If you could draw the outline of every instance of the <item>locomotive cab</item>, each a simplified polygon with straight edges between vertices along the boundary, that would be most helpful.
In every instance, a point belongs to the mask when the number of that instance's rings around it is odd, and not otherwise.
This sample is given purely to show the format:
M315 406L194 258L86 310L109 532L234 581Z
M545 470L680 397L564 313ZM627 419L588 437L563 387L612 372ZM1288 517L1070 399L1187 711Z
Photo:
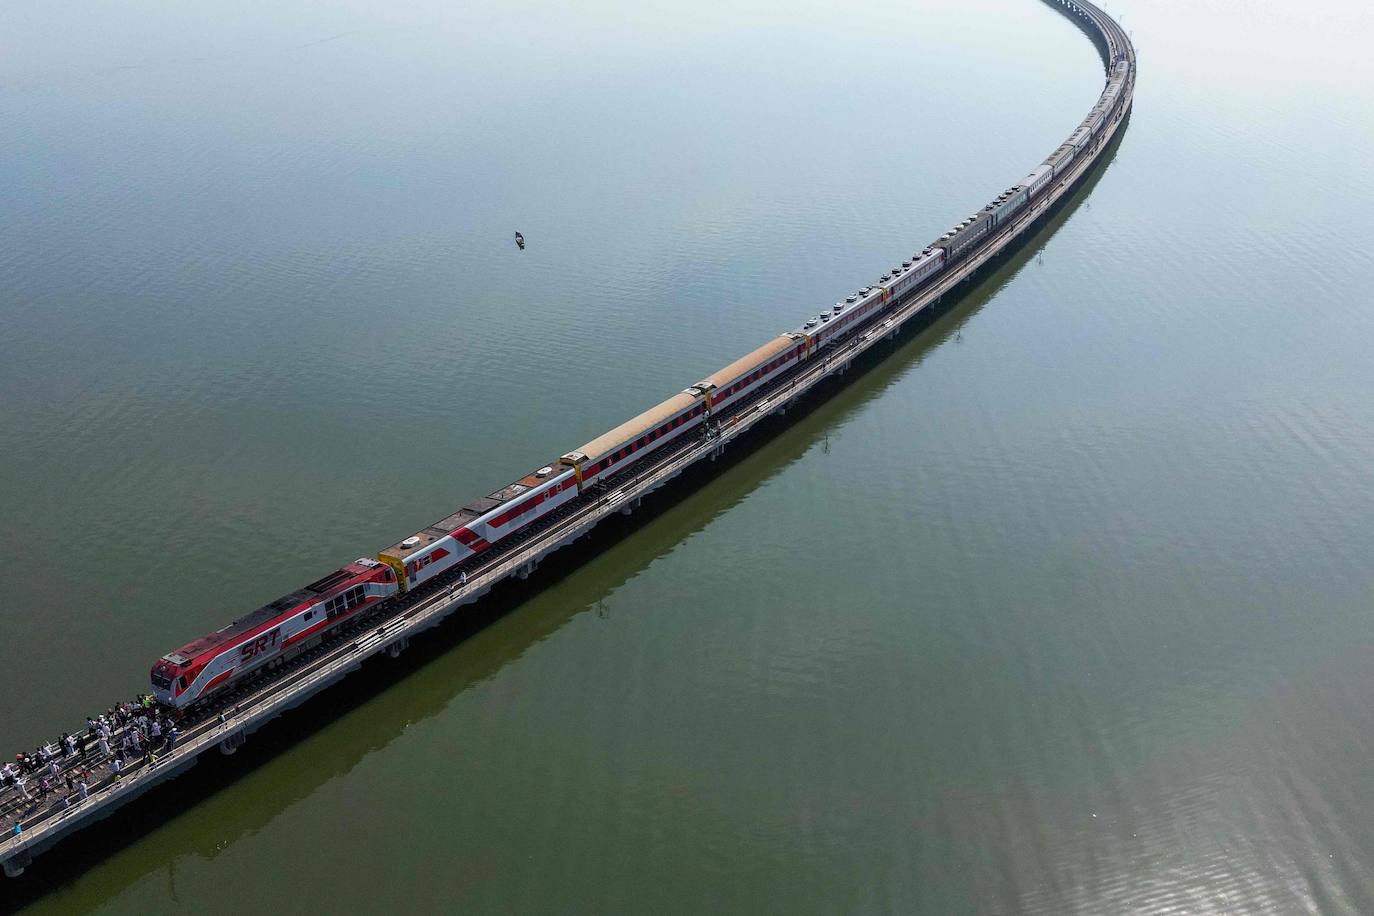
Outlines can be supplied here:
M153 695L158 702L168 706L177 706L176 697L185 687L184 667L188 660L176 654L161 657L151 670L150 677Z

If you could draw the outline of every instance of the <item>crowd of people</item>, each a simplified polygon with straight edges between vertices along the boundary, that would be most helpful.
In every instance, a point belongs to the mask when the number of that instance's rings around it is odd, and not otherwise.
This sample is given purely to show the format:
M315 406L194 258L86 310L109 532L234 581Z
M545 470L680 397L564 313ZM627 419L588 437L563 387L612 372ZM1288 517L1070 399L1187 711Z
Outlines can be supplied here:
M101 785L122 780L126 771L139 765L156 766L159 755L174 751L179 735L178 727L149 694L111 707L99 716L87 717L85 728L75 734L65 733L55 742L39 745L33 753L19 752L12 761L0 765L0 815L6 823L4 830L21 836L24 820L54 805L65 810L81 803Z

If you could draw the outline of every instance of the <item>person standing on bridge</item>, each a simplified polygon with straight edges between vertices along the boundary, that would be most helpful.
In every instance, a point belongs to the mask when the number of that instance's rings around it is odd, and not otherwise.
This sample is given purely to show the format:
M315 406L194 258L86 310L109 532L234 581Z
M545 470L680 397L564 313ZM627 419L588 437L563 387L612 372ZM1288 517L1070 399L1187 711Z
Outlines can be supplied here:
M460 577L459 575L458 585L460 590L465 590L467 583L467 577L465 571L460 571Z
M175 748L179 732L175 724L171 724L168 731L167 752L170 754Z

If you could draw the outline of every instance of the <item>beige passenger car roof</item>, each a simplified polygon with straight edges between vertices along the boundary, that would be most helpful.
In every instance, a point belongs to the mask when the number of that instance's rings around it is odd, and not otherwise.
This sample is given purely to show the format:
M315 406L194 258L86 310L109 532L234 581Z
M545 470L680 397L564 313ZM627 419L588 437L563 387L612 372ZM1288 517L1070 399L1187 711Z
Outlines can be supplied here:
M790 337L783 335L775 338L763 346L730 364L705 379L701 384L723 387L754 368L785 352L795 345L795 341Z
M605 433L576 450L584 455L588 461L594 461L653 430L672 418L692 407L700 399L695 395L682 392Z

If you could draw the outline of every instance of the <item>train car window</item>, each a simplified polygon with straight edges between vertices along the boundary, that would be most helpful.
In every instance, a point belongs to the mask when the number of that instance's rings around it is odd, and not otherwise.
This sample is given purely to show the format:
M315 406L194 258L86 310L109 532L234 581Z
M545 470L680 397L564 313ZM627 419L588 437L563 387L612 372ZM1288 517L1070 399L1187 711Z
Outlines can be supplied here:
M304 621L308 621L312 619L314 615L314 611L313 610L306 612L303 618Z
M186 676L181 676L178 681L181 691L187 689L188 683Z

